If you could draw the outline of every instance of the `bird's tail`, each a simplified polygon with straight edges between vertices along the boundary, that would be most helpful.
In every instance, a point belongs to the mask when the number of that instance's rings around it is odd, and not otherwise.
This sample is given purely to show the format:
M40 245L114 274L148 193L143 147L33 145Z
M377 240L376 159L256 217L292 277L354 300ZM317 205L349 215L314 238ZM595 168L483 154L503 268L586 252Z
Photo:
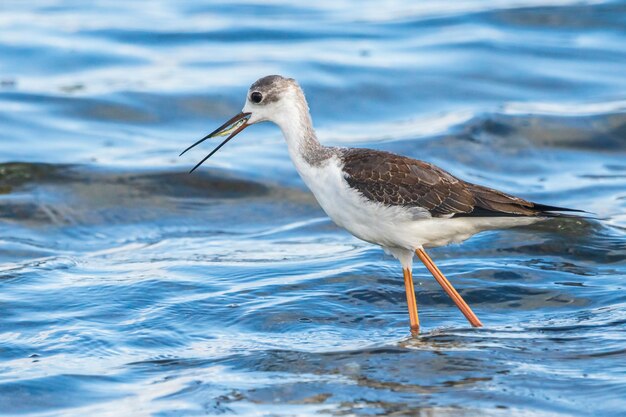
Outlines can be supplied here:
M563 207L547 205L543 204L533 203L533 209L537 211L539 215L544 215L548 217L580 217L584 215L592 215L592 213L583 210L567 208ZM572 214L574 213L581 213L579 214Z
M557 217L579 217L581 216L573 213L581 213L591 214L581 210L541 204L526 200L497 190L475 184L467 183L468 187L472 194L476 203L473 211L468 215L475 216L534 216Z

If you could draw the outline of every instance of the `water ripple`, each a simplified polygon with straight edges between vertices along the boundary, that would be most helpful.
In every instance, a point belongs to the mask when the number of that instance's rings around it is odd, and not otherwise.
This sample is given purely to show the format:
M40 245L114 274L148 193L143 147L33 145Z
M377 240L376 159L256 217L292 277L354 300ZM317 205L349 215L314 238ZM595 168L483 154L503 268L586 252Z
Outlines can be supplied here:
M470 416L621 415L626 404L624 355L626 247L626 102L624 1L559 1L427 2L324 1L303 5L249 1L203 3L187 0L174 3L13 2L0 13L0 263L0 414L5 415L307 415L465 415ZM210 142L178 159L180 151L241 109L247 87L262 74L280 73L297 78L307 93L320 140L332 145L377 147L433 162L465 179L550 204L589 210L585 219L555 219L532 226L480 234L461 245L432 249L432 256L487 326L473 330L424 268L415 264L414 273L423 331L416 339L408 334L401 271L396 261L333 226L297 177L277 128L266 125L251 127L192 176L186 172L211 149Z

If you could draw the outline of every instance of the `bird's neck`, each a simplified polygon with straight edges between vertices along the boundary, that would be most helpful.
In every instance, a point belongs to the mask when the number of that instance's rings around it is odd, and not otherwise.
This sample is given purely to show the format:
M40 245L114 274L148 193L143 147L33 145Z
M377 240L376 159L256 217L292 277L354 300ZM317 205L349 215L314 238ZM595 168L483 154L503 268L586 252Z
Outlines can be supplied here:
M301 174L305 164L309 166L318 166L332 155L330 148L326 147L319 142L314 131L306 102L305 101L292 106L282 119L279 124L287 143L290 156L296 167Z

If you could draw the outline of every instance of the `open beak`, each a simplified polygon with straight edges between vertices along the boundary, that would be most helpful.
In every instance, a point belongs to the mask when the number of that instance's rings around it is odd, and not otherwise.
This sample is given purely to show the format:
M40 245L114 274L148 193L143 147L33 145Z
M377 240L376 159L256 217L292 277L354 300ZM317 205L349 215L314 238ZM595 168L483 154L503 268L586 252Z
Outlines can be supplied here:
M201 165L209 158L217 152L224 145L249 125L247 122L252 114L241 112L233 117L218 128L193 144L184 150L179 156L181 156L189 150L193 148L208 139L221 136L229 135L225 140L190 170L190 173L197 169Z

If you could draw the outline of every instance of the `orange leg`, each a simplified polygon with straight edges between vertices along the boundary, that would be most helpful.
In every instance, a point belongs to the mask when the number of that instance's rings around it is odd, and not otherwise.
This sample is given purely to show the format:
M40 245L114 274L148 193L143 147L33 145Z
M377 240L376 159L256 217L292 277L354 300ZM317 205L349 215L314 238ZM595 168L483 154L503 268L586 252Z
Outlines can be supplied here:
M422 248L415 250L418 257L449 296L467 319L473 327L482 327L482 324L478 318L448 280L441 272L426 252Z
M405 285L409 315L410 321L410 325L411 333L415 334L419 333L419 322L417 306L414 287L411 269L403 269L403 273Z

